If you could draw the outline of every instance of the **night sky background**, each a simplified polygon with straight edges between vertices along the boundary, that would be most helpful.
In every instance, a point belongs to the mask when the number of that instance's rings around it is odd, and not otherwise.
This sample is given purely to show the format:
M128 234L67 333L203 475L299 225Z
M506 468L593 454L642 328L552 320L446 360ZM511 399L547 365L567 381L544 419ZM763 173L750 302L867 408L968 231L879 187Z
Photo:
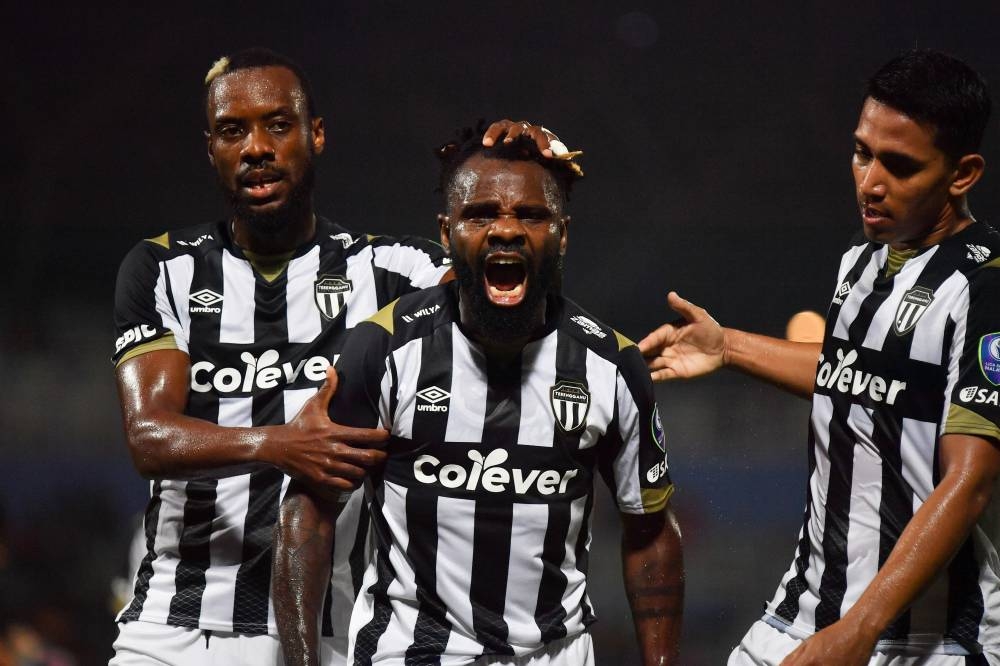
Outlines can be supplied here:
M14 626L28 626L84 664L106 662L114 632L110 577L125 574L125 548L148 489L129 462L121 432L112 366L111 306L117 264L138 239L227 215L205 152L200 84L213 59L239 48L261 44L292 56L310 73L328 142L319 162L315 203L319 212L356 231L436 235L437 165L431 149L477 119L529 119L555 130L571 149L582 149L586 177L574 189L565 293L635 340L666 319L665 293L675 288L725 324L780 336L790 315L803 309L826 310L840 254L860 225L849 164L863 81L894 53L915 46L938 48L962 57L987 78L1000 101L1000 2L742 3L707 2L305 3L248 2L143 8L122 2L100 7L33 4L5 8L0 110L4 131L0 206L3 294L0 310L0 516L0 638ZM725 371L716 377L658 388L685 539L688 577L683 664L718 664L760 614L792 555L804 500L806 403ZM600 663L634 663L634 644L618 571L616 513L605 497L595 524L592 594L600 620L594 630ZM986 175L970 199L979 220L1000 220L1000 137L995 116L985 138Z

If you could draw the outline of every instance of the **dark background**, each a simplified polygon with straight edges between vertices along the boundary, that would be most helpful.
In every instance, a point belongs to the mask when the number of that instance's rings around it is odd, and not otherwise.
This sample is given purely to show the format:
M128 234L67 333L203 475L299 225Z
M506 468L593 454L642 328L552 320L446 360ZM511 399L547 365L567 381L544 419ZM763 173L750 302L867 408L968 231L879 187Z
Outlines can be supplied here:
M436 165L430 149L478 118L525 118L552 127L582 158L587 177L574 191L566 293L634 339L666 319L664 294L672 288L709 308L722 323L778 335L793 312L827 307L840 254L859 224L848 163L863 81L894 53L913 46L937 47L963 57L1000 90L999 3L941 2L733 3L581 2L267 3L252 1L143 9L123 4L100 7L34 5L6 9L0 75L3 165L0 181L3 299L0 308L0 507L0 616L9 641L16 630L61 647L85 664L106 660L114 633L111 576L124 574L126 544L148 490L129 462L122 439L110 357L112 294L117 263L138 239L226 214L204 151L201 81L214 58L244 46L265 45L297 58L310 74L327 131L327 150L319 161L318 210L354 230L435 235ZM683 664L719 664L760 612L792 557L804 496L806 404L728 372L705 380L659 387L686 547L688 579ZM616 511L605 497L595 525L592 595L601 619L594 631L601 663L634 663L634 645L618 572ZM995 119L986 136L987 175L971 198L979 219L997 219L1000 209L995 168L1000 152Z

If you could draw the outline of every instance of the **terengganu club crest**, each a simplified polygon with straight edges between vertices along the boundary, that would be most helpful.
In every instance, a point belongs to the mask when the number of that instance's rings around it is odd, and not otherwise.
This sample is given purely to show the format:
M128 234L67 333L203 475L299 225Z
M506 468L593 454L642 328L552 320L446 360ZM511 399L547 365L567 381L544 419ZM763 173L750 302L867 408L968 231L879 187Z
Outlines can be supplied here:
M585 425L590 403L590 395L583 383L564 380L550 387L550 403L556 421L562 430L568 433L577 430Z
M894 321L894 330L897 335L905 335L911 331L933 300L933 291L925 287L915 286L905 293L897 309Z
M344 307L348 296L352 289L352 282L342 276L332 275L334 276L325 275L318 278L315 283L315 302L322 315L328 319L335 319Z

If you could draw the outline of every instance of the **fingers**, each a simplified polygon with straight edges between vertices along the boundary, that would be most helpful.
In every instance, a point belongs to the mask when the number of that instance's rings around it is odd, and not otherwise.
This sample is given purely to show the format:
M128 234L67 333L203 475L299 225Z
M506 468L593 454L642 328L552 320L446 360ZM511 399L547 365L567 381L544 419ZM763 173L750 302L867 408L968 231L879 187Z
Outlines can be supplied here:
M328 412L330 402L336 391L339 380L335 368L331 366L326 369L326 379L312 399L316 401L318 407L324 412Z
M483 135L482 144L487 147L491 147L504 136L509 128L516 123L508 119L502 119L491 124Z
M533 140L541 154L545 157L551 158L553 154L550 144L550 135L540 126L534 125L527 121L512 121L508 119L493 122L484 134L482 142L484 146L489 147L494 146L501 138L505 144L511 143L523 135Z
M343 442L347 445L356 447L375 448L379 448L389 439L389 431L382 429L373 429L344 426L333 423L333 430L330 436L331 439L338 442Z
M638 347L643 356L648 357L653 356L657 356L665 345L673 326L670 324L664 324L659 327L645 336L643 339L638 342Z
M675 291L671 291L667 296L668 305L676 312L684 317L684 319L690 322L695 322L710 318L706 310L680 297Z

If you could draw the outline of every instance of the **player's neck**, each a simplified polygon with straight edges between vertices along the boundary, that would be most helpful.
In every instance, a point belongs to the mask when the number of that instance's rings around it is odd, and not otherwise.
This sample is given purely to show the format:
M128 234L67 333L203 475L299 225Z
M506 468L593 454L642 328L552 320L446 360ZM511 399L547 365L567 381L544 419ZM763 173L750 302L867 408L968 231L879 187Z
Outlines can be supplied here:
M301 214L291 217L282 224L281 228L273 232L261 232L251 223L234 215L230 223L230 231L234 241L239 247L259 255L270 256L288 253L313 240L316 233L316 219L311 207Z

